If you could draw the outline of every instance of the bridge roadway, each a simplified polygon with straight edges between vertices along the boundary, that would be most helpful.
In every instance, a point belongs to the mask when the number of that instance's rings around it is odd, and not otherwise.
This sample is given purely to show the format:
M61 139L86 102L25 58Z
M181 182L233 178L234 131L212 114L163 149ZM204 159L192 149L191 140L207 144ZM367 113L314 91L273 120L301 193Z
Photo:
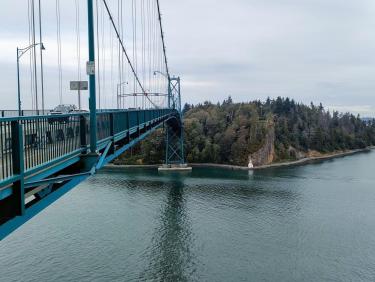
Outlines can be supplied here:
M148 110L115 110L96 113L97 121L96 126L97 152L90 152L88 142L90 138L89 119L89 113L82 113L63 115L54 115L4 118L0 118L0 240L9 234L78 184L124 152L142 140L155 130L163 125L179 134L182 128L180 112L174 109L152 109Z

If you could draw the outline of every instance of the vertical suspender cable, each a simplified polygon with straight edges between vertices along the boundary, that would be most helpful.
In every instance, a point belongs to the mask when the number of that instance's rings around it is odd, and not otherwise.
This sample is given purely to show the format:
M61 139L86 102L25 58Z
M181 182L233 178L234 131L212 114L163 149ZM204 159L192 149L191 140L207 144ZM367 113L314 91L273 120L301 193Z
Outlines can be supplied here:
M132 0L132 18L133 36L133 62L135 65L135 70L137 73L137 55L136 51L137 43L136 45L137 35L137 30L136 23L137 25L136 18L136 6L135 0ZM137 93L137 85L135 76L134 75L133 86L133 92L136 93ZM134 108L138 107L137 106L136 100L136 96L134 96Z
M119 41L118 46L118 75L119 80L117 86L117 108L120 109L121 107L121 97L122 83L121 64L121 58L122 54L121 49L121 44ZM118 14L117 23L119 27L120 25L120 18L121 14L120 9L120 4L123 1L119 0L117 2L117 8Z
M126 94L130 92L129 89L130 89L129 82L130 81L129 68L128 64L125 63L125 56L123 52L122 54L123 58L124 70L124 94ZM128 2L124 2L124 7L123 14L125 14L125 23L123 26L122 33L122 40L126 41L126 36L128 31L128 27L130 27L129 23L126 20L129 17L126 17L126 14L127 8L125 4L125 3L129 3ZM123 108L130 107L130 105L131 99L126 99L127 95L123 96L125 97L123 101Z
M40 66L41 84L41 95L42 111L43 116L45 113L45 106L44 87L44 79L43 60L43 52L42 29L42 21L41 4L41 0L38 1L39 13L39 39L40 47L39 45L40 51Z
M144 54L145 49L144 38L144 0L141 0L140 14L141 18L140 22L141 28L141 70L142 84L145 85L145 80L144 65L145 61ZM143 110L144 106L144 96L142 96L141 103L141 107Z
M124 44L119 33L118 29L115 24L107 3L106 0L103 0L103 2L107 11L108 15L109 15L112 26L116 33L118 39L121 44L121 47L124 54L134 76L138 85L140 88L144 96L146 96L149 100L149 98L145 89L141 82L139 77L131 61L127 52ZM154 104L150 101L155 107L156 105Z
M114 97L115 93L113 77L114 75L114 62L113 58L114 54L113 49L114 46L113 41L113 32L111 28L110 31L110 62L111 66L110 68L111 86L111 107L114 108L115 108L115 101Z
M81 81L81 48L80 29L80 11L79 0L75 0L76 20L76 24L75 28L76 32L76 42L77 62L77 80L80 81ZM78 107L80 111L82 109L81 100L81 93L82 92L78 91Z
M32 108L33 110L35 106L35 102L34 89L35 91L34 84L34 80L33 63L33 52L30 52L29 61L30 82L30 91L32 104ZM31 18L32 14L31 8L32 10L31 1L33 0L29 0L28 3L28 13L29 41L29 47L32 43L32 22Z
M38 114L38 106L39 108L38 101L38 90L37 75L36 56L36 38L35 19L35 4L34 0L32 0L32 4L31 8L32 14L31 20L32 18L32 37L33 51L33 55L34 73L34 77L35 97L35 109L37 112Z
M151 84L151 28L152 30L151 21L151 17L150 13L151 13L150 5L150 1L147 1L147 19L148 27L147 34L147 38L148 46L147 44L148 52L148 67L147 65L148 73L148 88L151 92L152 87Z
M120 102L121 108L124 108L125 106L125 96L123 96L125 92L126 88L125 90L126 79L124 69L124 55L122 51L121 54L121 85L120 87L121 91ZM124 40L124 8L123 1L121 1L120 6L120 19L119 32L122 40Z
M61 19L60 4L60 0L56 0L56 10L57 30L57 41L58 61L58 66L59 86L59 103L61 104L63 103L62 90L62 52L61 43L62 45L61 38Z
M99 30L99 9L98 0L95 1L96 7L96 33L97 41L96 39L97 45L97 71L98 93L98 104L100 110L101 108L101 84L100 65L100 49Z

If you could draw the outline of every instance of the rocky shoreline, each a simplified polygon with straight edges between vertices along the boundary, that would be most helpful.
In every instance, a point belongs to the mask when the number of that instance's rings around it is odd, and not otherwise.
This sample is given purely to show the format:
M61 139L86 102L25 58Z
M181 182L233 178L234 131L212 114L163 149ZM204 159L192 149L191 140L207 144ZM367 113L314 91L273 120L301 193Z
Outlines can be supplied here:
M243 170L247 171L252 170L261 170L263 169L274 168L292 166L301 165L316 161L320 161L343 157L363 152L371 151L375 147L369 147L369 148L353 150L342 152L335 153L331 153L319 156L302 158L302 159L294 161L290 161L275 163L267 165L258 166L253 168L247 168L249 167L230 165L223 164L203 163L194 163L188 165L192 167L211 168L219 168L233 170ZM111 164L106 166L106 168L110 169L143 168L157 168L161 165L131 165Z
M343 157L359 153L371 151L375 147L369 147L369 148L353 150L343 152L335 153L331 153L320 156L312 157L308 157L293 161L289 161L274 163L267 165L263 165L252 168L241 166L228 165L216 164L205 163L197 164L189 164L190 166L195 167L204 167L221 168L235 170L261 170L263 169L274 168L292 166L301 165L306 164L310 162L327 160L336 158Z
M303 158L295 161L283 162L275 163L252 168L252 169L249 170L258 170L270 168L274 168L288 166L302 165L308 163L316 161L320 161L338 158L352 155L363 152L368 152L375 148L372 147L371 147L363 149L351 150L343 152L325 154L320 156L310 157Z

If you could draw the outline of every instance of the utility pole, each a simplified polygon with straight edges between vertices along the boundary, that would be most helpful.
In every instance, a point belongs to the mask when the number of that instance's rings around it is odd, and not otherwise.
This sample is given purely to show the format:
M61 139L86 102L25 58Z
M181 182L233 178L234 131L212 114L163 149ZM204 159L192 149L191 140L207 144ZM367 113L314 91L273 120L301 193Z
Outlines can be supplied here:
M87 73L89 76L89 99L90 121L90 149L91 153L96 153L97 147L97 140L96 136L97 131L96 116L96 89L95 66L95 49L94 26L94 19L93 4L93 0L87 0L88 14L88 32L89 62L87 62Z

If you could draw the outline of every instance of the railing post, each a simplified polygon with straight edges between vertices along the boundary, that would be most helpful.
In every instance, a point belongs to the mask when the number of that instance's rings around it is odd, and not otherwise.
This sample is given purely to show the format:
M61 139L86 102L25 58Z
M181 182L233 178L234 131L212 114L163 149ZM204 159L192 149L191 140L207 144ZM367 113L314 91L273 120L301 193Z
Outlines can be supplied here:
M110 113L110 136L113 137L114 137L115 133L114 124L114 114L116 113Z
M24 159L23 136L20 121L11 121L12 143L12 154L13 174L19 176L19 180L13 183L13 193L12 195L14 207L14 215L23 215L25 212L25 206L24 183Z
M115 130L114 117L115 113L110 113L110 134L112 142L110 150L110 153L114 153L115 151Z
M86 135L87 137L86 130L87 126L86 125L86 120L85 116L81 115L80 118L80 139L81 147L87 148L87 140Z
M127 118L127 123L126 127L128 131L127 136L127 143L130 143L130 112L128 111L126 112Z
M137 113L137 126L138 138L140 135L140 110L138 110Z

